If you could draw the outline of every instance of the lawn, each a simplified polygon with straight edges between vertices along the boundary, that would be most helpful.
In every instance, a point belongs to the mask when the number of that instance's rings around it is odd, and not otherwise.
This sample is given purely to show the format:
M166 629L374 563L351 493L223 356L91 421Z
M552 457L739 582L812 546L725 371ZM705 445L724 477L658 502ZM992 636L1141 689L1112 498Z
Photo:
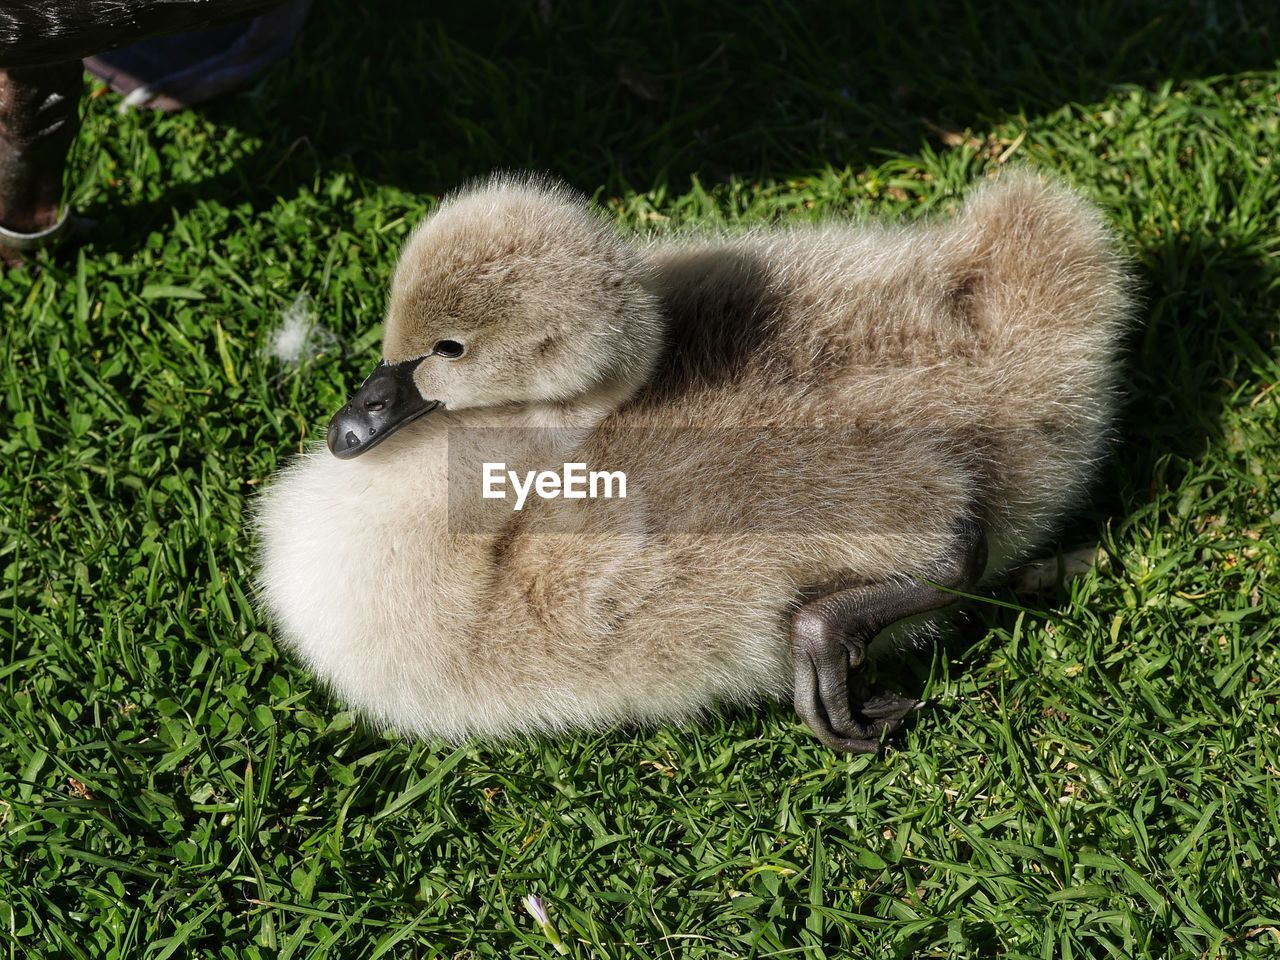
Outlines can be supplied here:
M421 15L321 0L294 56L242 94L180 117L127 114L92 87L67 183L79 208L99 223L89 242L0 278L0 377L8 429L0 442L5 666L0 667L0 937L12 958L528 958L560 955L521 900L541 896L567 956L587 958L1223 957L1280 955L1280 63L1280 11L1262 3L949 4L497 3L427 5ZM587 192L627 229L805 220L832 215L911 217L953 209L966 184L1010 163L1056 172L1100 204L1132 256L1143 303L1126 351L1124 422L1095 497L1063 533L1059 546L1100 545L1097 567L1045 596L978 605L964 628L902 678L931 702L883 757L838 757L817 745L784 707L738 712L697 727L630 730L502 747L406 743L352 717L279 647L254 604L254 539L247 522L256 493L316 432L378 357L380 311L399 243L443 191L499 166L549 170ZM295 369L269 356L269 336L297 299L337 340Z

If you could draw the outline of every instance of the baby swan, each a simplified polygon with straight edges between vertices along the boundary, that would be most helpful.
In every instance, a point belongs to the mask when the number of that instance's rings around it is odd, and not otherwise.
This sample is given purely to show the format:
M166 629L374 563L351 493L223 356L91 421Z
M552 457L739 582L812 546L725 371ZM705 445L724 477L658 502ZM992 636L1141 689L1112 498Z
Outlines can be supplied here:
M889 626L929 618L1036 546L1081 496L1102 453L1113 406L1116 343L1129 310L1125 272L1098 215L1066 190L1017 173L978 188L950 222L898 227L829 225L642 244L621 237L567 189L538 180L496 179L447 200L407 242L391 286L382 362L330 425L328 448L302 456L267 491L259 507L263 597L288 643L346 700L390 728L454 740L680 720L722 704L791 695L799 715L829 747L872 752L916 703L867 684L861 671L868 645ZM552 470L574 462L627 475L626 500L529 500L521 511L484 495L478 463L497 449L501 460Z

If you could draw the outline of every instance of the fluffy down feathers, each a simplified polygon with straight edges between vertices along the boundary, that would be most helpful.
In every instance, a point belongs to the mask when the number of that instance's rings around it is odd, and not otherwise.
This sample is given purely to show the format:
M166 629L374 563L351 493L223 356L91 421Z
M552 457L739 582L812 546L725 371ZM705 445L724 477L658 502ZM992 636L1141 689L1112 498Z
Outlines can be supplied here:
M1113 407L1116 343L1129 311L1124 270L1098 215L1070 192L1023 173L979 187L950 222L898 227L830 225L645 243L620 238L563 189L531 181L493 181L451 200L417 232L403 254L390 299L385 355L397 359L422 355L439 336L467 338L466 359L424 371L417 386L448 403L357 460L339 462L324 451L307 453L278 478L259 504L263 597L288 643L346 701L398 731L454 740L688 718L720 704L783 696L791 690L788 617L803 599L841 585L912 573L941 553L958 516L978 515L993 545L989 579L1040 542L1083 493L1103 451ZM628 499L563 513L563 502L539 501L494 523L478 487L451 473L450 443L478 427L498 428L529 462L607 464L631 477Z

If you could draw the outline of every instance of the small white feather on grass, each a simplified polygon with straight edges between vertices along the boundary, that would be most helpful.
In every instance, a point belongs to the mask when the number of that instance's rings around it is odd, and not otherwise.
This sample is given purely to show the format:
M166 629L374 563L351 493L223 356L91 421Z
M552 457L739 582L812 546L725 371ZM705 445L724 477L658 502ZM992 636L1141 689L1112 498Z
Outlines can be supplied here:
M283 364L297 367L337 344L338 340L335 334L316 321L310 297L304 293L298 295L290 306L282 313L280 323L268 334L267 353Z

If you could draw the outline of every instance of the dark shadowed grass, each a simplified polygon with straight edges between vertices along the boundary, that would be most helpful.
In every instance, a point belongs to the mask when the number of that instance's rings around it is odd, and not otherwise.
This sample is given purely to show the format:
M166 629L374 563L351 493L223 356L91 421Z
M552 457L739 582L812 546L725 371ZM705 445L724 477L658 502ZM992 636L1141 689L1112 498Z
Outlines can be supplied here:
M1276 17L1240 4L973 7L612 4L592 10L558 4L455 6L418 17L321 3L297 56L251 90L197 115L118 116L114 96L91 100L71 179L80 204L102 222L91 244L0 279L2 380L9 430L0 441L5 665L0 674L0 927L12 957L556 957L556 948L520 906L525 894L541 896L571 957L1263 957L1280 951L1280 555L1280 76ZM1008 162L1059 173L1102 206L1132 256L1145 306L1127 346L1127 408L1115 459L1063 543L1099 542L1105 558L1093 572L1034 604L1044 615L980 607L964 634L915 666L931 705L884 758L842 758L817 747L782 707L739 712L697 728L627 731L499 748L406 744L360 725L278 649L253 605L253 541L246 522L255 489L308 440L377 356L381 305L398 245L441 190L496 166L547 168L590 193L625 227L645 230L851 216L914 216L951 209L967 183ZM342 344L290 370L264 354L267 333L301 293Z

